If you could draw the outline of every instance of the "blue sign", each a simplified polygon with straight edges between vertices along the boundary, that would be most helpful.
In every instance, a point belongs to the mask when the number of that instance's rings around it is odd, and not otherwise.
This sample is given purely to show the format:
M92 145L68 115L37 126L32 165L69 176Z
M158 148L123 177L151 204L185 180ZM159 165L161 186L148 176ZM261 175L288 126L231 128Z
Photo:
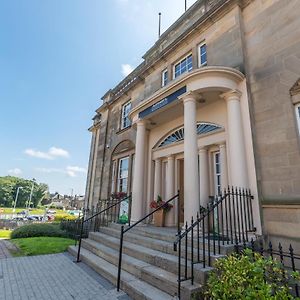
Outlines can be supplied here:
M151 106L144 110L139 113L139 118L143 118L148 115L154 112L176 100L179 96L185 93L186 93L186 86L184 86L168 96L157 102Z

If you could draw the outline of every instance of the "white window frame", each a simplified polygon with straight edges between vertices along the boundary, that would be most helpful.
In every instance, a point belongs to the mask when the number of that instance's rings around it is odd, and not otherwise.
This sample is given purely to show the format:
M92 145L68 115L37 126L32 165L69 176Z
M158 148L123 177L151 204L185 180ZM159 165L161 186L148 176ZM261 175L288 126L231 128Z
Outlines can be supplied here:
M204 41L198 45L198 67L202 67L207 65L207 46L205 41ZM206 49L205 47L206 52L205 50L206 56L206 61L202 63L201 60L201 47L204 46L205 44Z
M130 161L129 156L125 156L127 157L120 158L118 162L117 185L117 191L119 192L123 192L127 193L128 191L129 175L129 167ZM127 176L125 177L121 177L121 165L123 160L127 160L128 162ZM122 179L126 179L127 183L126 184L126 191L121 191L120 188L120 184Z
M300 137L300 103L297 103L295 106L295 111L297 123L299 135Z
M221 193L222 186L221 177L221 171L222 173L221 167L221 163L220 159L221 159L220 151L215 151L217 152L213 152L213 156L214 170L214 190L217 196L220 192ZM216 158L217 154L219 158L218 166L219 164L219 173L217 173L217 162ZM218 184L218 177L219 179L219 183L221 184Z
M126 103L122 105L121 114L121 125L120 123L121 130L127 128L131 126L131 120L129 118L129 113L131 110L131 101L130 101L126 102ZM129 106L130 104L130 108L127 114L126 110L126 107Z
M168 81L168 69L164 69L166 70L163 70L161 74L162 74L162 83L161 81L162 87L163 87L167 85ZM166 82L164 79L165 79L165 74L167 74Z
M193 65L192 63L192 67L189 71L188 69L184 72L180 73L176 78L175 75L175 69L178 64L180 64L189 57L192 56L192 52L189 53L185 56L179 60L174 63L173 66L173 79L175 79L179 77L183 74L189 72L193 70ZM193 57L192 58L193 60Z

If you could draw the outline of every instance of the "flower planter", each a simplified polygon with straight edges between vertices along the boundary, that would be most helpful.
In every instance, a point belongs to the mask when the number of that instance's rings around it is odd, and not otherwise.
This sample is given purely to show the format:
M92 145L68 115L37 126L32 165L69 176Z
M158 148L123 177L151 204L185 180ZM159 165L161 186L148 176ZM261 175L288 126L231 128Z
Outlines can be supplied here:
M154 225L158 227L163 227L164 225L164 219L165 213L163 209L161 209L157 211L153 214L154 221Z

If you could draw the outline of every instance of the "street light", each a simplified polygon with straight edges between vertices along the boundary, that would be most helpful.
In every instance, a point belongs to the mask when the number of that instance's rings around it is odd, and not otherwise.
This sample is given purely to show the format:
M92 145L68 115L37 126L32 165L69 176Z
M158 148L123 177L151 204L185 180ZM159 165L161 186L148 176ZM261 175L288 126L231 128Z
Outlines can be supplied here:
M23 189L23 187L19 187L18 186L17 191L14 203L13 214L15 211L16 205L18 197L19 191L21 189Z
M30 207L32 199L32 197L34 186L36 180L34 177L32 180L32 185L29 199L29 203L27 202L26 210L27 208L27 211Z

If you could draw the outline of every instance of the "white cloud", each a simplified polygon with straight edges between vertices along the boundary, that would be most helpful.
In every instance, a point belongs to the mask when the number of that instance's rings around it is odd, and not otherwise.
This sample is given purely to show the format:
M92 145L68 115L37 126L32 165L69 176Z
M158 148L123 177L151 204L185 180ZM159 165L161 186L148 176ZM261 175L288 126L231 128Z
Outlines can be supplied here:
M24 151L25 153L26 154L33 157L45 159L50 160L52 160L58 157L62 157L67 158L69 157L69 155L68 151L65 150L60 148L55 147L51 147L47 152L43 152L38 150L32 149L27 149Z
M76 166L67 166L67 167L66 169L70 171L76 172L80 172L85 173L87 172L85 168L80 167Z
M36 168L37 171L44 173L59 173L67 175L70 177L77 177L78 173L85 173L87 172L85 168L80 167L76 166L68 166L65 168Z
M16 175L17 176L22 174L22 170L18 168L16 168L8 170L8 173L12 175Z
M124 77L125 75L125 77L129 75L134 69L135 68L128 64L122 64L122 73Z
M65 150L61 148L51 147L48 152L52 157L64 157L68 158L69 156L69 155L68 151Z

